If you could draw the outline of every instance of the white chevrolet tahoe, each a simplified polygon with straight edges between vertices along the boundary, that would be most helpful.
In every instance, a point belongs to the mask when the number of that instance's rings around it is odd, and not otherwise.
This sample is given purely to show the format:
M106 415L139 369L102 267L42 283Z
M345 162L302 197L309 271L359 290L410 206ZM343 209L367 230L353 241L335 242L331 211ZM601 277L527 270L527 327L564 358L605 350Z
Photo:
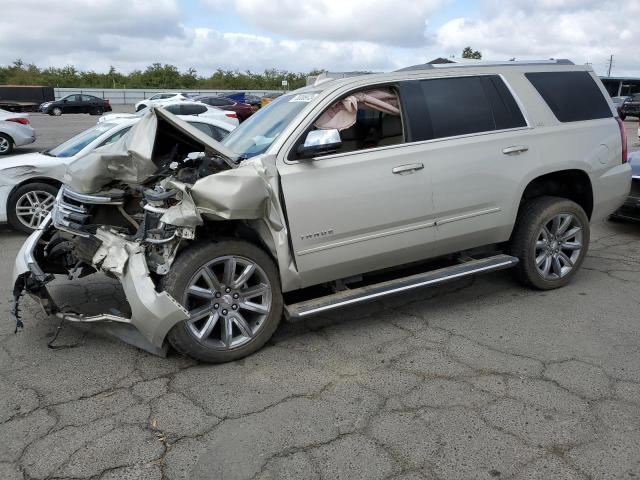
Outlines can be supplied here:
M166 354L168 347L203 361L220 362L241 358L260 348L273 334L283 316L292 321L391 294L509 267L521 282L536 289L552 289L566 285L579 270L589 247L590 223L606 217L624 202L631 184L624 129L598 77L588 68L563 60L412 67L397 72L328 80L281 96L218 143L165 111L153 109L126 136L71 163L50 218L26 241L15 262L14 319L20 327L18 301L23 291L38 299L47 313L71 322L95 322L126 341L157 354ZM129 306L123 312L106 305L104 314L89 315L59 307L46 286L58 274L80 277L100 271L120 281Z

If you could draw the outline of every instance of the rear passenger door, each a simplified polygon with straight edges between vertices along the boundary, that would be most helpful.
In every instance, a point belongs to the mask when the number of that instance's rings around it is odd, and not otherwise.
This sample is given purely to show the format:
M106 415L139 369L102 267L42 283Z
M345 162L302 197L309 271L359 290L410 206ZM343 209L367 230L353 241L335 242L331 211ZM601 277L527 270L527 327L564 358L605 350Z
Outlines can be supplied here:
M515 99L501 77L497 75L429 79L410 82L414 97L421 95L425 105L421 112L412 109L415 140L424 139L424 157L430 168L433 192L433 210L436 224L433 254L447 253L501 241L508 237L512 224L511 210L525 166L536 154L527 123Z

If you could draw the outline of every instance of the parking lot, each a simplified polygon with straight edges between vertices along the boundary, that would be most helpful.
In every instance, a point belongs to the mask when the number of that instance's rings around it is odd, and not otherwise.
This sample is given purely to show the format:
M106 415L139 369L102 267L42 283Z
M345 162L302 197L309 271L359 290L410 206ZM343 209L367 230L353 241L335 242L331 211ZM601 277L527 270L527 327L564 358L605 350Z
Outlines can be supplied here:
M640 476L640 224L607 221L593 225L590 252L581 271L567 288L545 292L523 289L504 271L391 298L294 324L284 323L264 349L242 361L221 365L198 364L173 354L163 360L97 333L95 329L64 325L55 343L57 350L46 347L58 328L58 320L46 317L29 298L23 304L24 330L15 335L10 318L12 264L25 235L0 227L0 479L302 479L632 479ZM52 292L57 300L90 313L103 311L101 304L124 301L117 282L96 274L80 282L57 278ZM48 116L33 114L32 119L39 142L16 153L46 149L95 123L98 118L87 115ZM630 150L639 149L636 118L626 121Z

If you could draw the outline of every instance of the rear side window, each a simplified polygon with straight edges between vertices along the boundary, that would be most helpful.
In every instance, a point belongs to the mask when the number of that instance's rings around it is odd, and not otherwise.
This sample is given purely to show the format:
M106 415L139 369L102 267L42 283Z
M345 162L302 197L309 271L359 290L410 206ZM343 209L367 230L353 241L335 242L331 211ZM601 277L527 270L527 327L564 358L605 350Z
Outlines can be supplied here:
M577 72L532 72L524 74L539 93L560 122L571 122L598 119L612 117L612 112L602 93L589 73L579 71Z
M182 104L181 107L181 114L184 115L198 115L206 112L207 111L207 107L203 104L198 105L190 104Z
M527 126L526 122L515 100L502 80L498 75L484 76L432 79L419 81L419 90L425 103L408 105L412 128L412 141L426 140ZM409 94L418 95L415 85L407 85Z

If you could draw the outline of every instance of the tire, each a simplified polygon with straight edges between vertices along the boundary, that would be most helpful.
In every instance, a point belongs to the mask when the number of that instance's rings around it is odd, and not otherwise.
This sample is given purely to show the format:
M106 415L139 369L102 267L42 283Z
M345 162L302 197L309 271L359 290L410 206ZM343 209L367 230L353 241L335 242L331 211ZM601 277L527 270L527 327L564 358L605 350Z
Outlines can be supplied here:
M8 135L1 133L0 134L0 155L7 155L11 153L12 153L14 147L14 143L12 138Z
M50 110L50 115L57 116L61 116L63 112L61 107L55 107Z
M140 105L136 108L136 112L138 112L142 110L147 107L146 105L142 104Z
M283 305L279 276L275 263L263 250L248 242L232 240L225 240L215 243L196 243L181 253L162 282L162 287L191 312L192 318L179 323L168 333L168 341L179 353L204 362L219 363L240 359L260 349L276 330L281 320ZM255 265L253 272L242 285L234 284L224 272L233 271L233 278L238 282L246 271L249 264ZM270 289L268 294L250 295L263 289L266 284ZM206 265L208 279L201 273ZM231 268L230 257L235 262ZM188 293L197 289L198 294ZM231 335L224 335L228 331L232 331ZM193 315L198 310L201 315ZM234 319L239 313L239 320Z
M58 192L58 188L47 183L35 182L25 184L13 191L10 195L7 202L7 218L10 225L17 230L30 234L40 225L53 206L53 203ZM30 211L30 209L35 209L35 211Z
M588 251L590 232L589 221L585 211L576 203L565 198L546 196L529 200L522 208L517 220L510 246L511 254L518 257L520 261L514 270L518 280L526 286L542 290L548 290L563 287L569 282L579 269ZM563 232L562 227L571 220ZM543 272L548 264L548 273ZM547 233L543 232L543 227L547 227Z
M91 115L101 115L105 112L104 111L103 107L94 107L90 112Z

